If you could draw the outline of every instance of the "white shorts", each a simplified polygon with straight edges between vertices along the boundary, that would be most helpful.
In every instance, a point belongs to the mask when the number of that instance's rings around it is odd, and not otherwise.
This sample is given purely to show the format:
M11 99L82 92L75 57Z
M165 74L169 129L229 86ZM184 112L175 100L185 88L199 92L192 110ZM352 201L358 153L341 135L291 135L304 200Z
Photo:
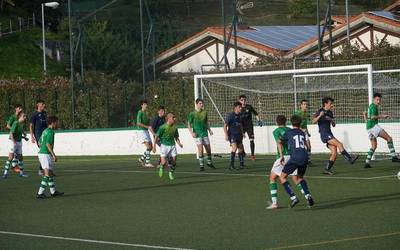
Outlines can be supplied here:
M160 150L160 156L163 157L175 157L177 156L177 152L176 147L175 145L170 146L162 144L161 143Z
M18 142L18 140L14 146L14 144L12 140L9 140L9 153L12 154L17 154L22 155L22 142Z
M52 158L50 154L45 154L39 153L38 156L40 164L43 169L53 170L54 164L53 158Z
M290 157L289 155L285 156L284 157L284 164L282 164L280 163L280 159L277 159L274 163L272 168L271 171L272 172L277 175L280 176L282 171L285 164L289 161ZM292 175L297 175L297 169L291 174Z
M144 142L150 143L152 142L149 131L147 130L139 130L138 132L138 136L141 143L146 143Z
M382 129L377 123L374 127L368 130L367 131L369 139L374 139L379 137L379 134L383 131L383 127Z
M210 141L208 136L200 138L195 138L196 144L199 145L210 145Z

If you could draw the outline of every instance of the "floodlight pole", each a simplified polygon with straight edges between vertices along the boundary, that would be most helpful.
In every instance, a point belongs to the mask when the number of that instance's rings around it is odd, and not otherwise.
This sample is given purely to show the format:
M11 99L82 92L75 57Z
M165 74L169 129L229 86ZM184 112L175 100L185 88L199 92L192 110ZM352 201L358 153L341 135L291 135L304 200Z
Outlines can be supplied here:
M46 76L47 74L46 56L46 52L45 33L45 27L44 20L45 22L44 13L45 3L43 3L41 4L42 18L42 39L43 57L43 71Z
M225 11L224 0L221 0L221 13L222 17L223 31L223 43L224 51L223 55L224 63L224 71L227 72L227 67L228 61L226 56L227 52L226 43L227 43L226 38L226 26Z
M71 101L72 121L72 128L76 127L75 126L75 107L74 88L74 76L73 57L73 47L72 34L71 15L71 0L68 0L68 15L69 21L68 19L69 25L69 36L70 64L70 73L71 93Z
M320 4L319 4L320 2L321 1L317 0L317 5L316 3L317 10L317 14L316 12L317 17L317 21L318 35L318 46L319 56L320 60L323 60L322 54L321 43L321 38L320 21Z
M238 61L237 44L237 33L238 19L237 4L237 0L233 1L234 14L233 27L234 40L235 54L235 68L239 67L238 66Z
M142 82L143 94L143 98L147 97L146 96L146 79L145 70L144 45L144 36L143 17L143 0L139 0L140 16L141 37L141 47L142 65Z

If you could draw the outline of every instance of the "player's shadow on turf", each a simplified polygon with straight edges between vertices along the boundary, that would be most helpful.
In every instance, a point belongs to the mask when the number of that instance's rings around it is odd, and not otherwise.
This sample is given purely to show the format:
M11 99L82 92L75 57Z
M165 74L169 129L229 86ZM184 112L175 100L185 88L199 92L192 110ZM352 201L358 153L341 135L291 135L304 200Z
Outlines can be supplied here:
M341 208L349 206L352 206L366 203L377 202L385 201L390 200L396 200L400 199L400 193L389 193L391 194L381 195L375 195L367 196L353 197L340 199L332 200L326 202L316 203L316 206L312 208L314 209L324 209Z
M132 187L128 188L114 189L110 189L106 190L89 192L71 193L65 194L64 197L73 197L97 194L116 193L132 191L137 191L162 188L162 189L174 187L178 187L183 186L200 184L207 183L211 183L222 182L226 181L226 178L222 178L220 179L206 180L183 182L176 183L176 179L174 183L168 182L164 182L163 184L150 186ZM239 177L230 178L229 180L236 179L242 179L242 177L237 176Z

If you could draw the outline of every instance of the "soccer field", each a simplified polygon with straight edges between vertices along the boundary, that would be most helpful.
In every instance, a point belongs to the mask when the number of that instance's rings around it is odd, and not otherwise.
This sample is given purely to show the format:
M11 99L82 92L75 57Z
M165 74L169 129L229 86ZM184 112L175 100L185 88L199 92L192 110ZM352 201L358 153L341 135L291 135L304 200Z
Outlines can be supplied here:
M254 162L246 160L247 169L240 171L228 171L228 158L215 158L216 169L198 173L198 164L193 156L180 156L174 181L170 181L167 175L160 179L156 170L139 168L136 156L61 157L56 166L56 186L66 196L41 200L35 198L41 178L36 174L37 158L27 158L25 162L30 178L21 178L14 174L5 180L0 180L0 206L2 213L0 220L0 249L191 249L394 249L398 249L400 242L400 182L395 175L400 170L400 165L386 161L375 162L372 169L364 169L362 159L352 167L339 158L335 168L336 176L325 176L321 174L327 155L313 156L313 164L307 171L308 184L317 205L307 209L305 199L295 190L302 202L293 209L288 209L289 199L280 185L278 198L282 208L271 211L265 209L269 196L267 175L274 160L273 156L261 156Z

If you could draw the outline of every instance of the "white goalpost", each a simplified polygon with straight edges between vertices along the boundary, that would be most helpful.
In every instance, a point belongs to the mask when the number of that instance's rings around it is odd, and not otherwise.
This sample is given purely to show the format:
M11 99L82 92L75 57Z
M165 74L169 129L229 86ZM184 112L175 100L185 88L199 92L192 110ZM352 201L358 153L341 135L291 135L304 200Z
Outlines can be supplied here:
M334 115L338 125L332 132L346 144L350 152L366 152L369 148L369 143L362 114L373 100L373 92L382 92L383 96L382 112L391 112L391 119L382 122L382 126L392 134L397 151L400 151L400 109L400 70L378 71L374 72L371 64L358 65L273 71L207 74L194 75L194 98L204 98L209 116L209 120L212 126L219 127L223 125L225 116L232 111L232 104L243 94L247 96L248 101L259 113L266 126L262 128L255 128L256 138L256 153L275 153L275 143L271 137L272 131L275 126L275 119L277 115L282 114L290 117L298 107L301 100L306 99L309 103L309 115L315 113L321 105L322 97L329 96L335 99ZM320 143L318 130L315 125L311 125L313 152L327 152L325 147ZM228 146L219 135L212 139L213 147L218 151L225 151ZM377 152L387 152L387 146L381 141Z

